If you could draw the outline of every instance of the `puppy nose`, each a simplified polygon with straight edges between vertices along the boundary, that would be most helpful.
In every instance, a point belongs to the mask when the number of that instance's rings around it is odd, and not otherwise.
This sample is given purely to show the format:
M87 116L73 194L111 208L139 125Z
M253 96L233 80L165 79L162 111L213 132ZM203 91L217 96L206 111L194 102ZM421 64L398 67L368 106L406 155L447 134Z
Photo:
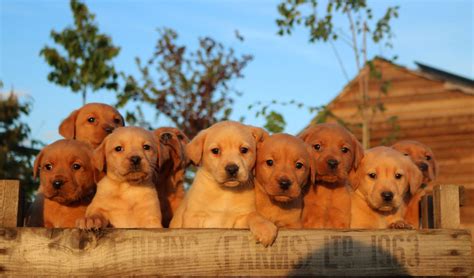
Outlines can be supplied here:
M327 163L331 169L336 169L338 165L339 162L337 160L333 159L329 159L328 161L327 159Z
M427 171L429 166L427 166L429 165L423 162L422 161L419 165L419 169L423 171Z
M287 189L291 186L292 182L289 179L283 178L279 180L279 185L282 190L289 190Z
M104 130L108 133L112 133L114 129L114 127L109 126L105 126L107 127L104 127Z
M161 136L161 139L165 141L165 142L171 139L172 138L172 134L167 132L165 134L164 132Z
M393 192L387 191L383 192L382 191L381 195L384 201L389 202L393 200Z
M133 165L137 165L140 164L141 160L141 157L137 156L133 156L129 158L131 159L130 160Z
M239 169L239 168L240 167L235 164L230 164L226 166L225 169L229 176L234 177L235 177Z
M60 188L64 183L64 181L59 179L55 180L54 180L52 184L54 189L60 189Z

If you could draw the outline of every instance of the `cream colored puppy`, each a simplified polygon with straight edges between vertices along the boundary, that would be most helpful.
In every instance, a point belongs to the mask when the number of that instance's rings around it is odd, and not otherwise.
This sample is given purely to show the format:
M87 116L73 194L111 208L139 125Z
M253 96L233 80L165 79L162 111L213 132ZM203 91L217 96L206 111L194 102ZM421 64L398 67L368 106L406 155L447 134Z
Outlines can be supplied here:
M160 158L159 143L156 142L152 133L141 128L135 127L119 127L112 134L106 137L104 141L94 152L94 161L96 168L100 171L106 171L106 175L97 185L97 192L87 210L85 218L78 220L77 227L84 229L102 228L110 225L117 228L158 228L162 227L159 201L153 179L154 171L157 161L156 157Z
M265 131L257 127L247 126L237 122L226 121L215 124L207 129L200 132L186 147L186 155L194 164L199 166L193 183L177 210L170 224L170 228L250 228L258 240L265 245L271 244L276 236L276 227L270 222L264 219L256 213L255 198L252 173L255 166L256 154L256 144L266 135Z

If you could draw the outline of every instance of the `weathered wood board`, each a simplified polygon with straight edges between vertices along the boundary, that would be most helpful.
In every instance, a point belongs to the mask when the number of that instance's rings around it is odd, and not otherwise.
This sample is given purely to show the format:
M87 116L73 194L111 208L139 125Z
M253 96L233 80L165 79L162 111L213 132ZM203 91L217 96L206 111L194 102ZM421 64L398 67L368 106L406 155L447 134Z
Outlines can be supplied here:
M18 206L19 196L19 180L0 180L0 227L16 227L17 225Z
M233 275L239 276L256 275L262 276L286 275L352 275L357 276L380 275L424 275L465 276L472 273L471 241L471 232L464 230L425 230L417 231L393 230L282 230L273 246L265 248L255 243L247 230L211 229L108 229L97 232L87 232L74 229L14 228L0 228L0 274L12 276L23 275L76 276L157 275Z

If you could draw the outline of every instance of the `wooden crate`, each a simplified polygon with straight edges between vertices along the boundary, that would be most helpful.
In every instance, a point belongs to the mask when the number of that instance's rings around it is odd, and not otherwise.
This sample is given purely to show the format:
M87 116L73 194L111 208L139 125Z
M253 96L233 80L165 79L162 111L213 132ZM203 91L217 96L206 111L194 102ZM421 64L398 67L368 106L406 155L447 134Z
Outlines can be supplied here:
M218 275L241 276L253 275L264 276L313 275L348 275L359 276L378 275L467 276L472 274L471 235L469 231L458 229L431 229L417 231L397 230L318 230L314 229L294 230L281 230L273 246L265 248L255 243L248 230L220 229L106 229L95 232L81 231L77 229L57 229L5 227L0 229L0 274L10 276L26 276L33 275L56 276L74 275L81 276L150 275ZM434 218L444 217L444 206L440 206L439 211ZM6 200L4 196L0 182L0 202ZM443 225L453 225L452 221L437 221ZM451 190L442 190L442 194L450 195Z

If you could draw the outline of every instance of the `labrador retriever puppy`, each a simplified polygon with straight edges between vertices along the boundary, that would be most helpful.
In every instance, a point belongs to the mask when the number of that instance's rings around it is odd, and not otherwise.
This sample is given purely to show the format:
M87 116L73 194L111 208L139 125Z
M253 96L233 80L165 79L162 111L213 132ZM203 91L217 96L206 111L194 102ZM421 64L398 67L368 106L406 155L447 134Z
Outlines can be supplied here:
M311 165L309 152L307 146L301 139L291 135L285 134L274 134L257 145L257 161L255 169L256 174L255 181L256 207L258 213L267 219L273 222L277 227L296 228L302 228L302 223L303 197L302 192L304 187L310 184L309 180L311 169Z
M85 217L77 222L77 226L82 229L94 229L103 228L109 225L118 228L162 228L159 200L153 180L157 163L161 165L159 144L155 140L153 133L138 127L119 127L110 135L106 137L102 143L94 152L94 165L100 171L106 170L106 175L97 183L97 192L87 210Z
M185 155L185 146L189 143L189 139L183 132L176 128L168 127L161 127L153 131L158 141L162 144L163 148L162 157L163 161L162 166L158 171L157 180L155 183L156 188L160 201L163 227L168 227L174 213L185 195L184 182L186 168L188 165L188 161Z
M75 227L76 220L84 217L87 207L90 203L94 195L96 187L94 179L94 168L92 162L92 149L86 144L80 141L63 139L55 142L45 147L38 155L34 164L34 177L40 176L40 187L33 206L36 210L31 212L31 216L28 220L27 226L42 226L50 228L71 228Z
M404 219L413 226L417 228L420 226L419 215L419 205L421 198L425 195L427 191L431 191L433 186L433 181L436 179L438 171L438 166L433 151L427 146L417 141L411 140L403 140L392 145L392 147L407 156L409 156L422 172L423 176L423 182L416 186L414 192L410 190L406 195L404 199L405 206L404 207L406 210L404 214Z
M256 156L256 144L266 136L266 132L260 128L244 125L240 123L231 121L224 121L215 124L199 133L186 147L186 154L193 164L199 166L192 185L174 215L170 224L170 228L250 228L256 239L266 246L274 241L276 234L276 228L274 224L260 216L256 211L253 178Z
M376 147L366 151L364 156L356 172L351 175L351 183L355 191L352 197L351 224L351 228L383 229L388 228L413 228L410 224L403 219L403 198L405 194L409 189L414 190L422 181L422 173L410 158L389 147Z
M361 145L354 135L340 125L331 123L325 123L312 126L303 131L299 136L304 141L311 147L311 154L315 176L314 178L315 182L310 186L304 196L303 225L306 228L350 228L351 204L351 189L349 183L348 176L350 172L356 170L363 156L363 149Z
M89 103L78 109L73 111L60 125L59 132L65 139L74 139L88 143L94 148L98 147L106 136L110 134L115 128L124 126L124 119L116 109L112 106L100 103Z

